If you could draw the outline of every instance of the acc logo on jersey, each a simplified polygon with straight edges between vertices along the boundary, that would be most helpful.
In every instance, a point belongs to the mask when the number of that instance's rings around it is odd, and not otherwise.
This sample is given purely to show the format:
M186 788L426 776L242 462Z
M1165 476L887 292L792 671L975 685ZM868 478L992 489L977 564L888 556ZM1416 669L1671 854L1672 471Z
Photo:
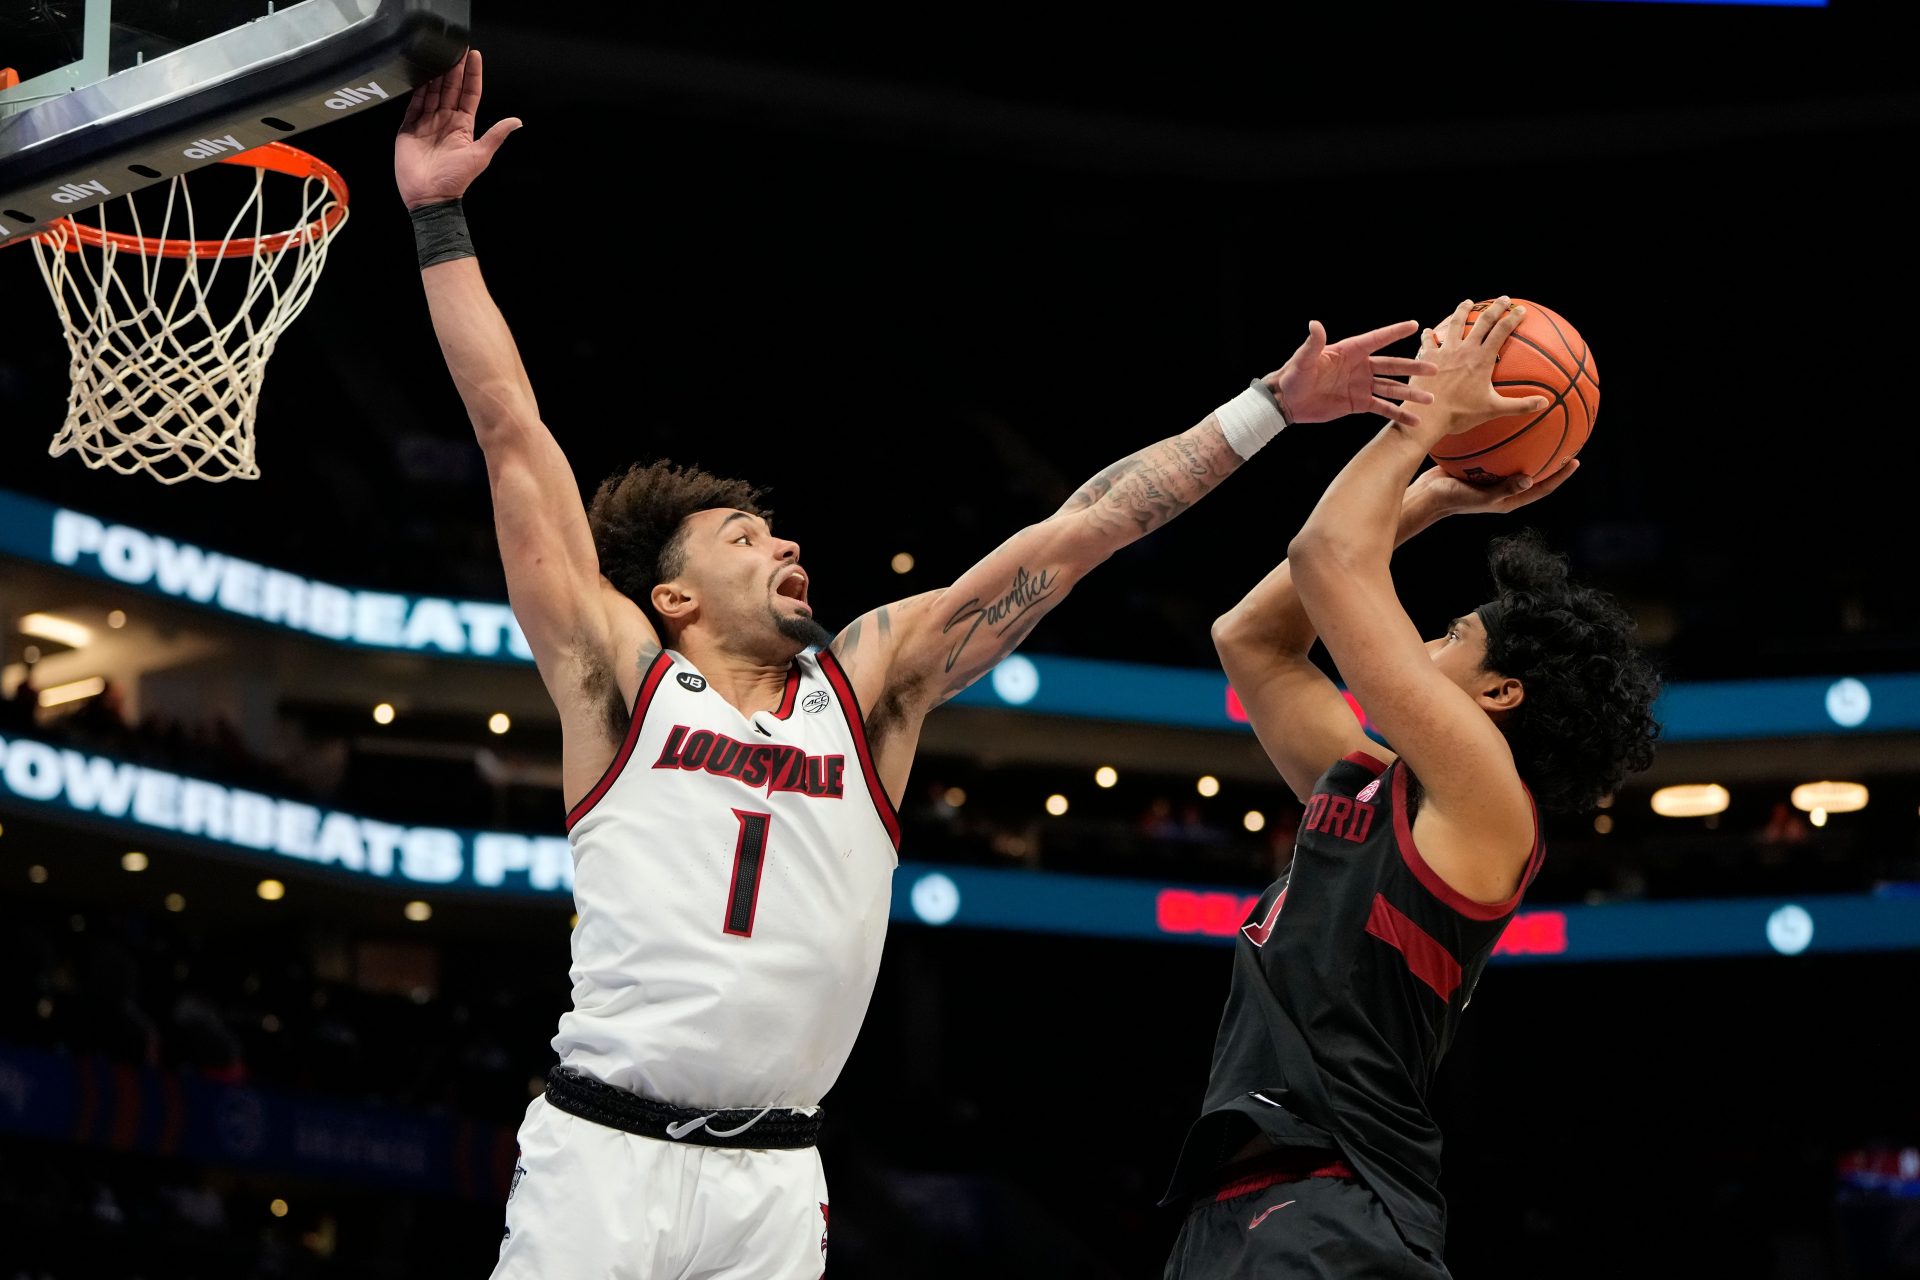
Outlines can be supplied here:
M802 709L809 713L816 713L826 708L830 703L831 699L829 693L824 690L815 690L802 701Z
M701 692L708 686L704 677L694 673L683 672L676 676L677 681L684 687L693 692Z

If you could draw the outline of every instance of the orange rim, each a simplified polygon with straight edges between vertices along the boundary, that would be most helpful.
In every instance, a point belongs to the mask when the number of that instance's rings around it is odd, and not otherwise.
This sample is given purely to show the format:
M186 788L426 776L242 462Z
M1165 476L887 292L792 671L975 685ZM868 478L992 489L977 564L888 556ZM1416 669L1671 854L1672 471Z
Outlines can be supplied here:
M307 152L280 142L269 142L244 152L222 158L219 162L269 170L304 180L317 177L325 182L335 200L319 218L301 228L265 236L230 240L201 240L165 239L104 230L69 217L55 223L69 228L64 248L77 253L82 244L97 248L109 243L120 249L154 257L236 257L278 253L290 243L324 237L347 215L348 189L338 171ZM41 232L39 238L46 239L50 233Z

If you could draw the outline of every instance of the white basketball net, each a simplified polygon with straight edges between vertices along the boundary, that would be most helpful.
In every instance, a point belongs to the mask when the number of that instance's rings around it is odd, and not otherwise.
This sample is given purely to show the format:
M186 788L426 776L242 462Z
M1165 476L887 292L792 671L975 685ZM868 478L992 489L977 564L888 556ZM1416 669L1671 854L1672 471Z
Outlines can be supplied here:
M258 478L253 426L266 365L281 334L308 303L334 234L345 224L345 207L330 227L320 221L337 200L323 178L302 179L300 220L292 227L320 229L294 234L276 250L264 244L254 253L208 253L176 258L83 242L66 221L34 239L34 251L60 317L70 352L71 391L66 421L49 448L51 456L77 450L86 465L130 474L145 471L167 485L194 477L211 481ZM217 244L273 236L282 227L263 227L262 188L268 170L254 168L252 195L244 200ZM188 240L198 240L185 175L171 179L155 241L170 238L178 211ZM136 236L146 237L135 202L127 198ZM227 290L217 313L211 295L217 283Z

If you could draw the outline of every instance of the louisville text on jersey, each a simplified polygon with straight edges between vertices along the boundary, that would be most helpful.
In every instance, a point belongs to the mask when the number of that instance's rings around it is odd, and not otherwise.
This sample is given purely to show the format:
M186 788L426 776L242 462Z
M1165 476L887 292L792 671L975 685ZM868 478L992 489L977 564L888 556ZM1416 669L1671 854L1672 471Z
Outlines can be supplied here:
M844 755L811 756L792 746L745 743L709 730L691 731L688 726L676 725L670 732L654 768L706 772L735 779L748 786L770 793L784 791L799 792L810 796L840 798L844 793Z

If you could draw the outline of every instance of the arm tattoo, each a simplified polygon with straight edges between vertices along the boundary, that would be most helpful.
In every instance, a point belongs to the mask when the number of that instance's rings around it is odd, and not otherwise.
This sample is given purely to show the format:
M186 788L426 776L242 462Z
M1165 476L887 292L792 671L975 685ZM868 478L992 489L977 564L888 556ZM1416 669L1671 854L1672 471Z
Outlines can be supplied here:
M1228 445L1211 416L1190 430L1137 452L1105 468L1073 494L1054 517L1070 516L1083 523L1075 535L1077 542L1101 544L1108 555L1169 522L1240 467L1243 461ZM970 599L950 615L941 632L954 637L943 668L950 680L939 701L950 699L1014 649L1032 627L1073 584L1068 569L1045 567L1034 573L1024 566L1015 569L1011 588L994 600ZM987 634L969 654L982 630Z
M891 606L884 606L853 620L829 646L831 652L844 663L854 655L862 640L865 623L871 617L882 642L891 634Z
M944 670L948 673L954 672L963 652L984 624L990 634L999 631L1004 642L1000 657L1013 646L1004 643L1007 631L1054 595L1061 575L1057 570L1042 570L1037 576L1030 576L1024 566L1015 570L1013 585L1004 596L983 606L977 597L970 600L951 616L942 629L943 635L964 627L947 657ZM1019 628L1022 635L1041 614L1036 613ZM971 667L976 673L992 663L988 662Z
M990 669L1017 648L1040 620L1041 614L1029 613L1018 625L1005 635L996 650L987 659L972 666L958 674L942 692L934 705L942 705L965 690L985 671Z
M1115 539L1116 548L1158 529L1210 491L1243 463L1210 421L1124 458L1093 477L1062 506L1061 513L1084 512L1098 531Z
M851 622L829 646L831 652L844 663L858 647L862 628L865 620L864 615Z

